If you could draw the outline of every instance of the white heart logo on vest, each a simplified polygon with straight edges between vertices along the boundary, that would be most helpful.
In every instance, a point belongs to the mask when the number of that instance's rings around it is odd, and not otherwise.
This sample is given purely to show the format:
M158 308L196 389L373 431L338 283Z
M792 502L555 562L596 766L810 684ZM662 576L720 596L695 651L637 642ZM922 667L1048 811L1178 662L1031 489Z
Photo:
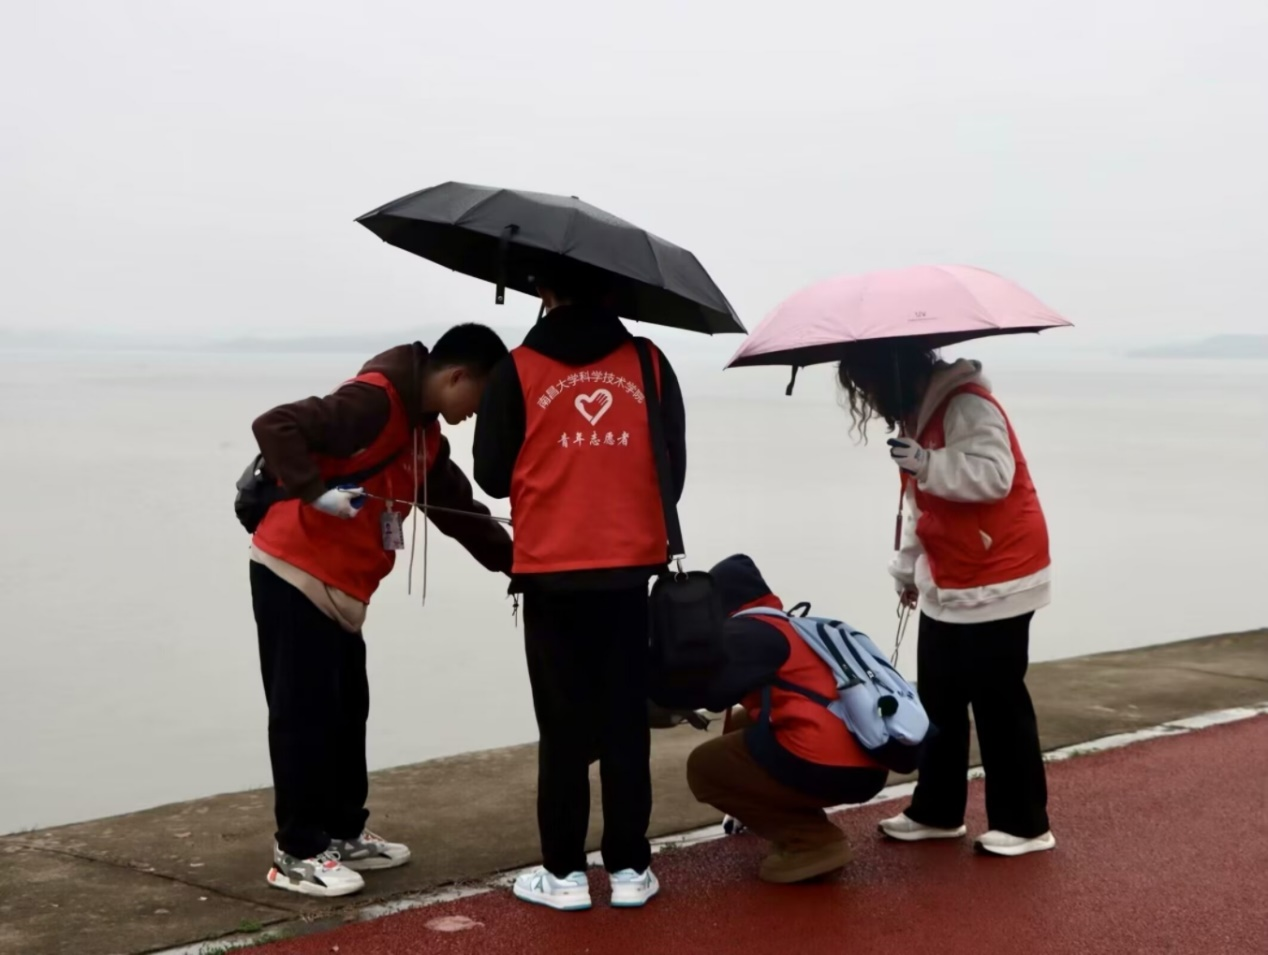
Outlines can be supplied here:
M574 402L576 409L590 425L596 425L613 403L613 395L608 389L599 389L589 395L578 395Z

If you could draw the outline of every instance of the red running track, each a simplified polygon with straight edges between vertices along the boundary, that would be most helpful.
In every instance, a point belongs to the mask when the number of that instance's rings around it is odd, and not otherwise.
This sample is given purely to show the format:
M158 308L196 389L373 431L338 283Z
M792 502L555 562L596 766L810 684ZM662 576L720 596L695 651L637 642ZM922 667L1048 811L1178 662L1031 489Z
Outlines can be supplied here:
M838 820L856 849L856 859L840 877L826 883L783 887L763 885L755 876L765 843L753 836L734 837L657 856L655 866L662 883L662 893L643 910L614 910L606 905L607 885L601 871L590 871L595 908L586 913L559 913L517 902L507 889L259 948L260 955L400 955L407 953L553 953L647 953L651 955L801 955L805 953L884 953L888 955L983 955L987 953L1157 955L1263 955L1268 952L1268 717L1261 717L1049 765L1051 807L1058 847L1052 852L1011 860L976 856L969 842L906 845L883 842L875 832L876 821L902 807L894 802L843 813ZM465 931L440 932L428 924L446 916L461 916L480 924ZM970 834L984 829L979 782L970 796Z

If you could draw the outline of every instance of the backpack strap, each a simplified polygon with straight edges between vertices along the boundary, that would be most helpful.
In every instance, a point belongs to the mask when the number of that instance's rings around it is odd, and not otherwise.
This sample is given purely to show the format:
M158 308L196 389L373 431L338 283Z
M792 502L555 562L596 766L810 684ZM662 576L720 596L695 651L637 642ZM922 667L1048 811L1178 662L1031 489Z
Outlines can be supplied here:
M784 611L769 607L754 607L736 612L733 616L763 616L772 617L780 619L789 619L790 615Z
M768 686L767 690L772 686L803 696L825 707L831 706L835 699L795 683L777 677Z
M673 492L671 470L659 394L660 388L659 379L653 359L650 342L646 339L636 337L634 344L640 363L646 401L647 417L661 504L667 535L667 563L686 556L681 527Z
M818 633L823 647L829 653L840 669L842 673L858 678L854 667L850 666L828 634L828 623L820 621L815 624L815 628Z
M835 699L795 683L777 677L762 688L762 707L759 719L769 722L770 700L770 690L774 687L803 696L824 707L831 706ZM791 616L783 611L765 607L755 607L735 614L735 616L767 617L789 621Z

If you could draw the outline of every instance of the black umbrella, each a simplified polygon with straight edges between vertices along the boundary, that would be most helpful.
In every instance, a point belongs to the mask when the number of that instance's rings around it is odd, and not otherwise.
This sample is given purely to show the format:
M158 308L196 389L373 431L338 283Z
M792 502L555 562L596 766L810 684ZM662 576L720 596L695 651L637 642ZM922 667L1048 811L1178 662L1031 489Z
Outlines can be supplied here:
M501 304L505 286L532 296L537 278L566 262L570 270L594 270L604 275L606 285L614 294L619 315L634 320L712 334L746 332L732 307L693 254L577 198L486 187L449 182L402 197L356 219L388 243L459 272L498 284L497 302Z

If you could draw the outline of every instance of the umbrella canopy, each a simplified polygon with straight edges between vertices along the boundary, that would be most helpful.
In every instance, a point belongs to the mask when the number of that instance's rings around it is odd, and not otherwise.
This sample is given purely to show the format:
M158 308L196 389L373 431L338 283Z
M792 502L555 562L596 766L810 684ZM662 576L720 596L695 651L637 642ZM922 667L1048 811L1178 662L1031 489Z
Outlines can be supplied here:
M712 334L745 332L733 308L693 254L577 198L449 182L405 196L360 217L356 220L388 243L459 272L497 284L499 304L505 287L535 295L536 279L564 263L574 271L579 267L601 273L615 297L618 314L634 320Z
M933 349L981 337L1037 331L1072 324L1016 284L991 272L967 266L932 265L838 277L805 288L779 304L745 340L726 367L753 365L791 365L797 367L840 360L850 342L914 337Z

